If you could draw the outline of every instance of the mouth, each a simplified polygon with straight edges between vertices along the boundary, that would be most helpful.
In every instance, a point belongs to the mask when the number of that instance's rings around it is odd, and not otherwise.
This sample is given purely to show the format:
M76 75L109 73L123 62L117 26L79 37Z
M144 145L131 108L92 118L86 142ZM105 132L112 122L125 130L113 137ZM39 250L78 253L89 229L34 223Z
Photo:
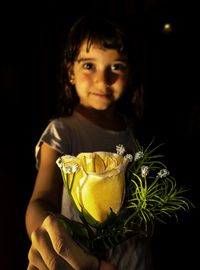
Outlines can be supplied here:
M95 93L91 92L90 94L96 97L103 98L109 98L111 95L107 93Z

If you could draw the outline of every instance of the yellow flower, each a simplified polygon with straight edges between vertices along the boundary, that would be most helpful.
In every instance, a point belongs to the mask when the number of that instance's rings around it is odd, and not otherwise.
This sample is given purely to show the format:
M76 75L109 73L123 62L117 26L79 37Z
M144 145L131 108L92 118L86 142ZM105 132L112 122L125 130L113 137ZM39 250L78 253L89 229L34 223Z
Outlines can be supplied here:
M81 153L76 157L67 155L61 157L56 161L63 174L64 180L70 192L77 207L80 212L84 209L96 220L100 222L104 222L111 211L111 208L114 213L118 213L122 205L125 193L125 170L129 160L121 155L115 153L105 152L95 152L91 153Z

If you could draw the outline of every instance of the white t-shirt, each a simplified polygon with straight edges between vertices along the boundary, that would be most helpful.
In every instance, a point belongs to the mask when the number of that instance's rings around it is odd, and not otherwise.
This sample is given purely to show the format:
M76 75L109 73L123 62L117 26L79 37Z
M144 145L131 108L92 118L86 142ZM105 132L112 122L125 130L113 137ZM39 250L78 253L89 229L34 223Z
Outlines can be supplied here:
M96 125L83 116L79 113L75 111L72 116L69 116L55 119L50 122L42 134L35 148L36 166L39 167L40 151L41 144L44 142L63 155L67 154L75 156L82 152L90 152L101 151L116 152L116 146L121 144L125 147L127 155L129 153L134 154L135 150L135 141L132 130L129 128L123 131L116 131L106 130ZM139 237L135 237L130 240L124 242L111 251L109 260L118 266L118 270L147 270L151 269L151 258L149 250L149 245L147 239L140 239ZM63 185L62 210L61 208L61 213L69 218L73 220L80 221L79 217L76 211L73 207L71 200L67 193L67 192Z

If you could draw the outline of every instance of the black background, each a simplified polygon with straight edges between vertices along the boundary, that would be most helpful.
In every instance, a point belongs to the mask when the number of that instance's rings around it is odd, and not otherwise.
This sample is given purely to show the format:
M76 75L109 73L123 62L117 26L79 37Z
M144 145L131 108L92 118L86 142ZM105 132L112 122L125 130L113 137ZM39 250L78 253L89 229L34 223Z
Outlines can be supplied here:
M199 231L199 176L198 171L199 159L200 111L198 95L199 87L199 56L198 29L199 21L196 6L190 1L163 1L159 0L137 1L110 1L68 2L50 1L41 4L28 1L24 4L18 1L1 4L0 9L0 102L1 150L0 189L1 207L0 232L1 236L0 247L0 270L22 270L27 268L27 254L30 243L26 234L24 222L25 210L33 188L35 177L34 147L51 114L56 96L58 67L60 58L60 53L67 30L74 20L85 12L94 12L128 19L130 25L138 20L138 25L144 32L144 50L145 54L144 69L145 113L143 124L147 143L154 135L158 142L166 142L165 150L170 170L177 179L179 183L188 185L192 189L188 195L197 207L189 213L181 215L178 223L171 222L167 225L157 225L152 244L156 270L165 269L194 269L198 263L198 255ZM172 32L168 33L163 32L163 25L169 22L172 26Z

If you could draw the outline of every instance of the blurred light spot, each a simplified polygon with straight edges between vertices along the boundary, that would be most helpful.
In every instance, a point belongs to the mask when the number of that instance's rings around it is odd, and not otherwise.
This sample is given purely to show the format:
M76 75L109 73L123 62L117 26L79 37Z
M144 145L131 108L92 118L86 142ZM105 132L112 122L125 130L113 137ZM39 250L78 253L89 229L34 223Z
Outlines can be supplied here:
M169 23L165 23L163 26L163 31L164 33L168 33L172 32L172 25Z

